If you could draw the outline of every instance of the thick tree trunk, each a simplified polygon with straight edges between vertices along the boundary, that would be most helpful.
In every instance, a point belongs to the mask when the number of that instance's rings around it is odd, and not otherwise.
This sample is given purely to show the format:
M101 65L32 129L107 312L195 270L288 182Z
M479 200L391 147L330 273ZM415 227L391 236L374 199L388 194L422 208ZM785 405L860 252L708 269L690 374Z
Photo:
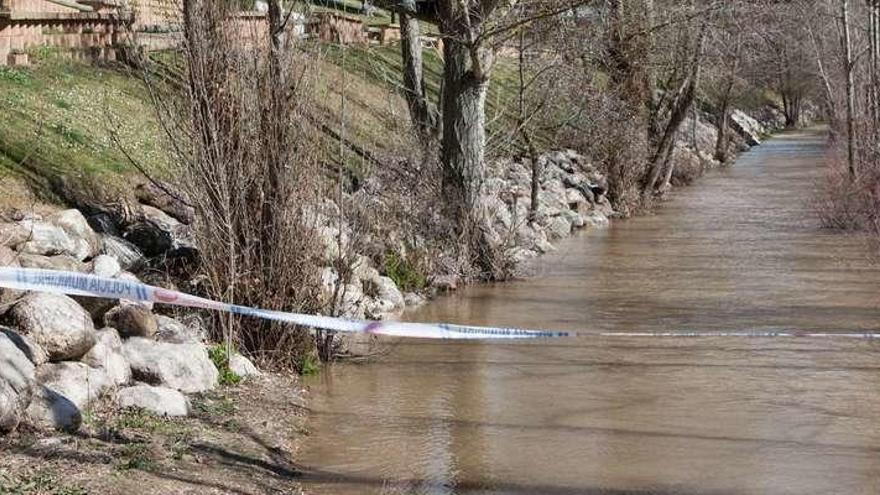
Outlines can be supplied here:
M422 48L419 21L409 13L401 10L400 14L401 42L401 49L403 64L403 76L405 95L412 123L420 135L424 137L432 136L436 133L437 125L437 118L436 109L432 108L426 96L423 73Z
M715 159L722 163L727 162L728 142L728 121L730 117L730 95L733 84L732 80L728 82L722 101L719 106L716 124L718 128L714 156Z
M489 81L476 77L469 63L471 54L466 46L453 38L447 38L444 42L444 53L445 63L442 102L443 127L441 160L443 171L443 189L453 210L452 214L462 228L470 228L467 224L473 220L473 211L484 176L485 130L485 103Z

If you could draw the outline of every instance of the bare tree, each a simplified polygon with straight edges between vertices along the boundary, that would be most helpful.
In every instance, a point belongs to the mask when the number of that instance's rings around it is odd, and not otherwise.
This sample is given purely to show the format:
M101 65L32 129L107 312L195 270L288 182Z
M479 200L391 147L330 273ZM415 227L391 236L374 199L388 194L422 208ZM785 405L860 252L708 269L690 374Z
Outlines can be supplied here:
M298 124L310 104L304 77L306 60L292 45L292 37L286 36L286 17L278 1L270 2L267 22L260 27L247 27L232 4L205 0L187 0L183 2L184 43L182 49L185 75L182 95L156 99L162 119L180 167L180 184L196 207L196 227L208 295L237 304L289 311L317 311L320 289L316 260L318 249L312 218L318 190L314 139ZM293 329L264 321L246 321L232 314L225 320L218 321L217 330L231 348L233 342L271 366L296 365L302 356L312 353L316 345L306 329Z

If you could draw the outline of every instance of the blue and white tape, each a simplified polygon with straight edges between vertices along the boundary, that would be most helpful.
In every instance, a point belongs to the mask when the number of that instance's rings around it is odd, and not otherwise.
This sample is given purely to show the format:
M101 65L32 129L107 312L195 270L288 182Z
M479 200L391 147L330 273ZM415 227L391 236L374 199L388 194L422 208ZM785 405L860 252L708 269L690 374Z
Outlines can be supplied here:
M144 284L136 281L108 278L74 272L6 267L0 267L0 287L18 290L48 292L99 298L135 300L220 311L333 331L362 333L401 337L444 339L520 339L566 337L571 335L566 332L435 324L382 321L368 321L273 311L224 303Z

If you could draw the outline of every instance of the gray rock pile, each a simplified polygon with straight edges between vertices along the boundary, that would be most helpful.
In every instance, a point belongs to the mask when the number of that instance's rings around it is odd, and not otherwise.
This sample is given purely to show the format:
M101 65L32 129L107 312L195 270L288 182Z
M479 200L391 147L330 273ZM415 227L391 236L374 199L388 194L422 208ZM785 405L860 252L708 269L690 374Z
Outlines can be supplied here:
M81 298L77 300L64 295L34 292L30 293L2 290L0 296L0 370L0 432L9 432L23 422L39 428L53 428L71 431L79 428L85 410L97 400L115 401L121 407L137 406L160 414L185 415L190 409L184 393L198 393L217 387L218 371L210 358L200 329L191 329L180 321L154 314L152 305L138 302ZM106 238L95 233L78 210L66 210L45 218L34 217L11 223L0 223L0 262L4 266L29 266L89 273L112 278L136 279L135 275L123 270L128 253L105 249ZM242 356L236 356L236 365L243 373L259 374L255 367Z

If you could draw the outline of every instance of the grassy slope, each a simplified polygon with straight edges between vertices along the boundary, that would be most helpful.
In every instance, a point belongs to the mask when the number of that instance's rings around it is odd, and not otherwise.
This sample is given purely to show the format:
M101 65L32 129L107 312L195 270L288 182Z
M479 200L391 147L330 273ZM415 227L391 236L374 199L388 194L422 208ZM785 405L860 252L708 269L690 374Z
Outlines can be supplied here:
M51 199L46 187L51 178L60 174L72 174L95 177L111 184L133 169L111 137L115 134L127 152L157 170L166 169L168 161L161 144L162 133L153 115L146 90L139 81L120 69L104 68L70 60L51 53L37 55L37 63L31 68L0 68L0 176L20 179L45 199Z
M0 183L22 182L43 201L56 201L47 189L48 180L60 174L72 174L97 179L102 185L126 185L126 174L137 173L110 137L115 134L128 153L160 176L169 168L169 159L163 151L163 134L154 115L147 91L140 80L120 66L97 66L67 59L51 52L34 53L36 63L30 68L0 68ZM321 121L336 131L341 131L341 101L343 76L346 100L345 137L381 160L391 159L409 146L404 137L408 131L409 120L402 91L400 46L351 46L344 49L334 45L322 45L316 71L312 72ZM516 61L498 59L487 104L491 146L500 143L513 122L513 104L516 100ZM341 153L336 139L325 136L325 162L339 164L341 154L346 166L361 175L368 174L369 164L346 148ZM426 88L431 101L438 102L442 76L442 60L435 50L426 50L424 55Z

